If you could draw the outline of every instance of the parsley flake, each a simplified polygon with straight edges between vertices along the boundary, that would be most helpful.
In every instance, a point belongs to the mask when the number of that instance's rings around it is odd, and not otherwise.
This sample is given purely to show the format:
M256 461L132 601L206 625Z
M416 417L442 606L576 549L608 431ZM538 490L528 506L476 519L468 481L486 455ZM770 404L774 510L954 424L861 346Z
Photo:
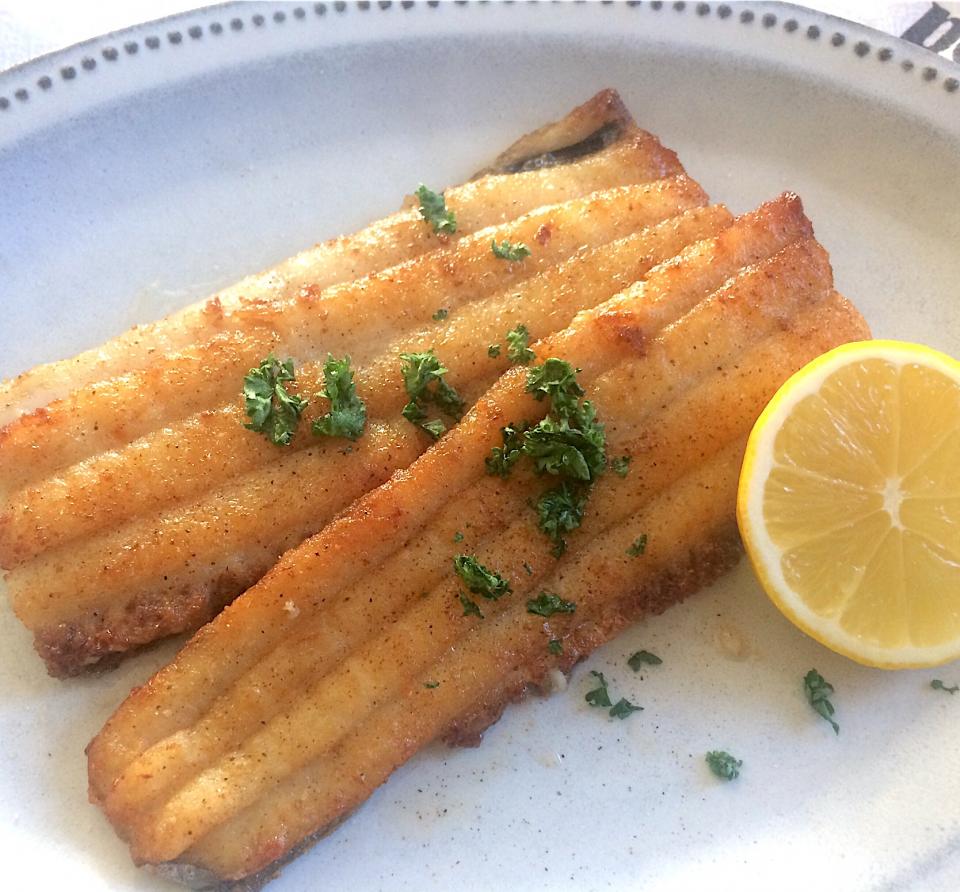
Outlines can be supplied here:
M558 557L567 549L564 534L577 529L581 524L587 500L587 496L584 488L564 481L558 487L545 491L537 501L538 522L539 528L555 543L554 554Z
M447 209L443 193L438 193L431 190L422 183L415 192L419 202L419 210L421 218L428 222L436 234L453 234L456 230L456 222L455 215Z
M526 604L527 612L533 614L548 617L560 613L573 614L576 609L575 603L561 598L556 594L542 591L536 599L529 599Z
M308 401L290 393L284 385L295 380L294 366L292 358L282 362L271 354L256 367L250 370L244 379L243 388L246 415L250 420L244 426L248 429L264 434L271 443L283 446L290 444L298 426L301 414L308 405Z
M605 436L603 426L596 422L594 407L586 401L570 413L554 418L549 415L525 433L523 451L531 457L538 472L591 482L603 471L606 463L605 454Z
M474 556L460 554L453 558L454 570L467 587L470 592L491 600L496 600L512 591L509 582L497 573L488 569L478 562Z
M507 425L501 429L502 447L492 447L491 454L485 461L488 473L497 475L506 478L509 474L512 467L521 457L523 453L524 436L529 426L525 421L524 423Z
M742 760L738 760L725 751L711 751L706 754L705 760L713 774L718 778L729 781L739 777L739 770L742 766Z
M524 456L530 458L537 473L563 477L561 484L544 492L536 504L540 527L554 543L553 554L559 558L567 546L563 535L581 526L588 492L587 487L607 468L605 427L596 420L596 413L591 403L582 399L584 392L576 380L576 372L570 364L558 358L549 358L527 372L526 390L538 401L550 398L550 412L536 425L511 423L500 430L504 445L493 448L485 463L489 473L507 477L516 463Z
M585 698L586 702L592 706L596 707L609 708L613 706L609 696L608 688L608 684L603 674L595 670L591 670L590 674L596 677L598 681L598 686L586 693Z
M642 711L643 707L634 704L626 698L620 698L614 705L610 698L607 680L600 671L591 670L591 675L595 676L598 681L598 686L586 693L585 698L587 703L594 707L608 708L610 718L618 718L622 720L634 712Z
M647 542L647 534L642 534L627 548L626 552L629 556L634 557L640 556L645 553Z
M835 711L829 698L834 692L834 688L814 669L810 669L804 678L804 690L811 706L823 719L830 723L837 735L839 732L839 725L832 717Z
M576 380L577 371L566 361L556 358L549 358L540 365L530 369L527 374L526 391L532 394L537 401L541 401L549 396L553 410L560 414L569 414L577 405L584 392Z
M492 344L488 346L487 351L488 357L493 358L499 358L501 351L501 346L498 344Z
M439 687L440 683L439 681L429 681L424 683L424 687L428 689L434 689Z
M611 469L618 477L623 478L627 476L631 459L629 455L625 455L612 459L609 464Z
M635 672L639 671L643 665L658 665L662 664L662 659L650 652L645 650L640 650L631 655L627 661L628 666Z
M419 353L400 353L401 369L405 388L410 399L402 411L403 416L412 423L418 425L437 439L447 428L441 420L426 421L427 417L426 404L433 403L444 414L458 421L466 405L455 389L446 382L444 377L448 371L432 351Z
M952 686L947 686L941 679L935 679L931 681L930 685L932 689L946 692L952 695L960 691L960 685L955 684Z
M529 256L531 252L527 246L520 242L512 243L508 240L504 240L499 245L494 238L492 241L492 252L497 258L513 262L518 262Z
M357 395L348 355L339 361L329 354L323 367L324 379L324 389L318 393L318 397L330 400L330 411L313 422L312 429L315 434L346 438L354 441L362 435L366 422L366 405Z
M618 718L622 720L634 712L642 711L643 707L634 704L625 698L621 698L617 703L613 705L609 711L610 717Z
M528 575L533 575L533 570L529 563L523 561L523 567L525 571Z
M445 308L439 308L432 316L433 321L441 321L447 318L449 314L449 310Z
M463 532L458 531L454 534L453 539L454 543L459 543L463 541L464 537Z
M474 615L482 619L484 618L479 606L471 599L462 593L459 593L459 599L463 609L462 616Z
M507 355L510 362L523 365L529 364L535 357L535 353L529 346L530 334L525 325L519 324L514 328L506 333L507 349Z
M563 645L561 639L551 639L548 644L548 652L554 655L561 655L563 652Z

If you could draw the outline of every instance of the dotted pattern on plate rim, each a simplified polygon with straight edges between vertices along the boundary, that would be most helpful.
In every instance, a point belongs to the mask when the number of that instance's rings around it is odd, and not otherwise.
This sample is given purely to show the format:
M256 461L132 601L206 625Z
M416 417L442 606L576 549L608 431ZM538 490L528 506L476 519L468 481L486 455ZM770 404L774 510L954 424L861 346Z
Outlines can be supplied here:
M35 86L40 92L49 92L59 80L64 83L76 80L81 72L91 74L126 57L135 57L143 49L152 54L166 47L174 50L184 45L222 37L229 32L236 34L272 27L281 27L351 12L365 13L374 10L409 10L417 6L437 8L440 0L358 0L352 3L337 0L296 6L292 10L278 9L270 13L258 12L248 16L238 16L149 35L139 41L130 39L120 44L106 46L99 50L100 59L88 54L74 64L64 65L56 72L38 77ZM738 8L741 4L651 0L645 3L634 0L625 0L628 7L645 6L654 11L691 12L702 19L713 15L721 21L730 20L772 32L780 29L787 34L800 34L812 42L821 42L834 48L847 48L860 58L873 57L882 64L895 59L896 51L890 46L874 47L866 38L851 43L843 32L825 33L819 25L811 24L804 29L790 9L785 15ZM940 80L943 90L954 95L960 90L960 78L953 76L943 77L936 67L928 65L919 68L919 76L925 84ZM9 96L0 95L0 112L31 101L31 90L20 86ZM454 0L454 6L488 5L491 0ZM903 59L900 64L901 71L911 75L917 67L911 59ZM562 0L524 0L528 4L554 4ZM614 0L602 0L601 6L614 5ZM515 0L504 0L505 5L512 5Z

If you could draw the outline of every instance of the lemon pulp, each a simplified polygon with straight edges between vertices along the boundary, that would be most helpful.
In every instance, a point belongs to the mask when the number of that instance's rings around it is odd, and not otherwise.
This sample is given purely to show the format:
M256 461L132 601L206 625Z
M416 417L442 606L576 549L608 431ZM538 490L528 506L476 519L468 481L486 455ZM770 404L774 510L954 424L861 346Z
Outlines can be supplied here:
M838 347L801 370L783 386L759 419L748 442L738 498L738 516L746 549L768 594L792 621L824 644L865 664L890 667L937 664L960 656L960 363L930 348L887 341L870 341Z

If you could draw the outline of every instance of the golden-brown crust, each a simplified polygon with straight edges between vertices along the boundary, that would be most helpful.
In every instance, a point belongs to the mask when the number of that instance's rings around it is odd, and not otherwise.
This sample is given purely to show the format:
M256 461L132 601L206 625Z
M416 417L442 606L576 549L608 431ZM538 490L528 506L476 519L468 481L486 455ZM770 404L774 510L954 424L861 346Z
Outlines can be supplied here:
M298 383L307 395L323 386L322 365L328 351L348 355L361 367L382 356L384 350L402 348L404 335L442 334L446 327L431 318L440 304L453 316L477 301L514 289L585 248L598 248L707 202L699 185L683 175L596 192L529 212L479 236L465 238L447 250L434 252L370 277L313 294L308 288L290 301L246 301L232 315L242 319L243 331L223 335L179 353L157 357L152 368L124 375L51 404L43 411L44 438L38 442L35 416L28 415L6 428L0 443L0 491L37 484L61 471L80 476L89 466L80 461L95 457L119 467L108 472L115 477L137 455L147 437L159 438L168 430L180 436L172 448L181 456L189 431L207 441L220 416L230 415L229 433L249 444L246 449L260 465L279 451L236 425L244 419L237 391L244 372L273 350L297 358ZM549 246L521 264L505 264L490 253L491 237L525 241L544 223L551 225L555 235ZM4 564L31 556L0 540L0 559ZM316 441L304 434L294 446ZM236 463L230 463L240 473L251 465ZM125 500L107 499L111 507Z
M529 664L519 670L519 678L489 701L477 704L456 718L439 737L450 746L479 746L485 731L498 720L509 705L521 701L530 693L550 694L547 672L556 669L566 674L603 644L613 639L628 626L646 617L655 616L714 582L736 565L744 553L736 523L728 519L718 530L707 535L685 555L647 584L627 594L589 622L583 624L562 639L562 655L548 661L538 652Z
M140 537L127 551L123 540L94 553L93 561L103 589L115 585L115 597L79 610L62 603L56 612L67 618L51 624L42 620L34 623L35 647L51 675L62 678L78 674L106 660L112 665L120 656L168 636L200 628L242 592L258 581L286 550L311 535L348 506L353 499L386 481L395 469L411 462L427 444L425 435L387 430L369 430L362 444L335 453L324 467L334 478L308 474L313 455L307 452L297 494L284 493L287 515L301 515L296 524L279 537L264 529L258 515L243 500L248 481L232 485L212 500L212 508L189 506L179 512L186 520L165 530L162 521L154 533ZM157 549L168 543L174 556L199 564L195 573L161 563L154 571L149 556L151 540ZM227 557L212 564L201 559L204 541L225 549ZM21 610L17 588L11 586L15 610ZM138 570L135 558L147 556L146 570ZM249 542L249 550L241 555L232 549ZM274 488L267 487L267 498L276 499ZM53 564L53 573L67 572ZM17 581L17 571L7 577Z
M644 607L681 596L688 587L710 579L738 555L732 507L743 443L741 439L679 481L625 525L592 540L560 576L554 575L548 587L578 601L574 615L540 621L523 612L524 591L516 592L517 602L495 619L488 617L436 664L412 680L398 701L387 703L304 774L284 780L266 799L216 830L186 852L181 860L210 868L225 878L238 878L264 870L295 839L322 832L330 822L342 820L399 765L466 715L490 718L514 694L541 681L547 669L565 667L571 658L587 652ZM620 550L635 536L636 528L656 530L651 550L639 561L624 558ZM562 639L565 656L550 657L545 644L554 637ZM281 831L269 815L286 800L286 820ZM425 678L441 680L439 687L427 692L421 682ZM557 582L566 573L574 577L566 588Z
M500 689L490 701L473 707L453 720L437 738L451 746L478 746L481 742L483 733L500 718L508 706L521 701L531 694L546 694L546 674L553 669L569 673L574 666L602 644L616 636L628 625L648 616L656 615L714 582L737 563L743 553L735 522L728 522L709 533L683 559L664 571L651 583L626 596L618 606L592 623L587 623L563 639L563 655L547 664L539 653L528 667L518 667L518 678ZM318 829L296 844L272 857L270 852L262 852L257 860L266 862L265 866L239 880L224 879L209 870L186 863L170 862L150 867L160 875L203 892L257 892L279 875L285 865L311 848L339 827L353 812L347 811L330 824Z
M777 250L783 242L807 231L803 221L774 237L783 228L781 217L766 207L758 217L773 214L774 226L762 225L755 216L747 215L737 224L738 237L710 240L698 254L688 254L681 263L668 265L660 282L659 274L646 280L643 300L625 296L610 303L623 309L619 325L627 327L629 320L624 308L633 305L630 327L649 332L670 323L723 282L742 265L766 257L778 269L789 270L796 261L807 256L801 240L792 254ZM330 566L314 570L302 558L288 565L286 559L260 585L261 591L277 591L277 596L264 595L258 600L244 599L228 612L233 633L230 645L222 645L209 655L215 658L226 646L239 656L231 665L241 674L251 662L260 658L244 645L255 640L270 648L274 630L281 635L277 612L285 597L300 597L297 592L316 577L333 580ZM621 416L623 420L607 425L611 433L628 439L624 443L638 455L657 446L654 440L643 447L625 421L642 408L633 401L620 407L621 394L643 393L651 406L658 406L666 399L676 399L676 383L686 378L671 370L675 362L689 370L695 357L703 371L712 371L717 363L708 350L688 351L682 328L674 339L676 345L664 358L662 349L656 350L655 362L642 365L649 372L644 379L628 379L609 389L605 398L611 420ZM437 465L432 473L456 488L452 474L462 470L451 455L449 468L436 454L462 443L456 453L462 463L467 445L481 468L484 451L498 439L497 428L514 417L535 419L536 405L517 397L523 386L517 372L501 381L477 406L475 419L467 416L475 431L483 431L486 424L494 425L493 440L470 443L468 437L445 437L429 459ZM160 677L131 700L130 710L121 710L95 749L91 764L93 787L102 797L120 770L130 746L138 747L143 739L139 729L128 741L127 716L142 710L155 715L167 712L171 707L163 698L166 682ZM743 338L757 338L764 327L764 293L781 294L765 277L763 264L750 270L717 294L720 305L710 312L721 313L730 321L721 330L740 331L739 340L720 342L724 351L738 351ZM545 343L540 349L561 354L574 349L575 361L597 375L596 356L608 364L638 354L636 338L598 338L602 325L598 320L611 311L609 305L583 317L583 333L572 330ZM363 539L364 545L381 540L409 521L397 512L398 500L403 500L409 474L403 473L390 482L376 498L386 511L382 531ZM328 530L341 529L334 553L362 547L355 530L366 524L367 498ZM219 679L216 685L199 687L183 694L179 708L191 704L191 721L210 706L209 692L232 682L220 665L211 677ZM797 296L806 294L808 302L829 291L829 265L816 274L828 278L811 289L805 281L813 268L799 274ZM204 659L205 640L215 624L199 635L183 652L181 659ZM270 629L268 637L252 639L244 631L248 622L251 628ZM700 325L706 335L716 327L709 313ZM745 317L733 326L735 306L742 306ZM159 725L150 733L161 737L170 731ZM659 383L649 376L654 369L664 370ZM828 338L811 341L811 350L819 343L829 343ZM792 299L789 290L776 301ZM843 331L850 323L844 321L836 330ZM411 505L421 490L413 489ZM779 204L789 214L789 202ZM770 312L778 312L773 301Z
M0 384L0 425L5 424L20 414L64 396L72 390L100 382L117 375L150 365L158 354L175 352L237 326L230 314L240 303L253 297L269 301L290 297L306 284L325 287L362 277L447 245L466 234L505 221L533 208L613 185L609 181L611 171L620 169L620 184L629 180L629 171L637 158L620 151L617 140L586 156L582 165L572 164L559 171L539 170L490 176L445 190L445 195L457 213L458 229L455 235L435 234L412 207L392 215L354 234L331 239L306 250L268 270L253 274L209 299L191 305L158 322L138 326L101 346L68 359L39 366ZM667 152L652 179L679 172L677 168L664 172L677 159ZM600 108L608 102L602 99L588 102L581 109ZM578 110L571 115L574 121L590 116ZM562 131L565 125L560 122L553 126Z
M552 221L557 231L537 263L507 276L503 262L489 269L489 242L464 240L447 257L417 260L399 270L340 290L346 307L383 309L373 313L334 313L339 296L317 300L327 330L360 326L363 319L414 326L376 356L365 358L357 373L357 389L368 405L368 432L345 458L345 443L315 438L309 423L326 408L321 399L308 408L294 443L282 451L244 428L240 407L228 405L167 426L123 448L94 456L19 490L0 516L0 562L17 564L7 578L17 614L38 635L38 647L55 675L76 673L99 659L199 625L257 579L280 553L323 525L348 502L328 490L333 479L345 477L351 499L365 486L375 486L429 445L429 439L399 416L406 399L397 370L396 352L435 347L442 358L453 357L449 381L471 402L506 366L508 358L490 359L485 345L500 340L503 330L521 319L540 335L563 326L580 310L605 299L686 244L722 230L732 219L724 208L698 209L705 198L697 185L679 178L599 194L560 209L546 209L508 226L535 230L542 218ZM300 393L315 393L322 388L322 361L297 365ZM441 300L451 307L450 318L439 323L429 320ZM419 273L453 263L430 286ZM462 294L446 287L452 279L461 282ZM379 442L379 454L364 460ZM428 326L418 329L416 315Z
M578 316L570 327L534 345L538 355L564 358L581 369L580 379L607 425L608 450L635 458L627 478L597 480L580 527L559 560L532 513L511 500L536 499L543 486L532 473L502 480L484 475L483 461L505 422L521 418L537 421L546 409L526 394L523 368L505 374L449 435L282 560L261 582L197 635L173 662L123 704L89 749L91 792L140 861L192 863L230 881L261 873L299 844L349 813L413 753L438 736L471 743L511 700L600 645L640 614L661 610L722 572L737 555L734 514L736 483L747 433L764 405L786 377L822 351L866 332L860 316L834 292L828 257L814 240L797 201L788 197L762 209L697 250L687 250L645 282ZM511 582L510 596L482 603L483 618L462 613L450 559L458 551L475 554ZM542 589L578 603L574 614L533 617L524 606ZM457 545L454 511L460 518L483 517L480 527ZM642 561L630 557L630 546L641 533L650 537ZM546 647L554 637L565 644L559 660Z

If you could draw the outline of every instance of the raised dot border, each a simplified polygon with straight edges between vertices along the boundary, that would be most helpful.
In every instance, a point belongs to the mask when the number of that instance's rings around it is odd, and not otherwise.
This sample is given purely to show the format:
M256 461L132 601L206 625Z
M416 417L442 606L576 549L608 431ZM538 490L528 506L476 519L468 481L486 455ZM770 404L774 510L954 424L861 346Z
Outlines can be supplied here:
M190 43L202 43L206 37L219 38L229 32L236 34L261 31L268 27L285 27L311 19L322 19L330 14L342 15L352 11L366 13L374 9L384 11L392 9L409 10L419 5L434 9L440 6L439 0L357 0L350 3L343 0L298 5L289 10L277 9L271 13L257 12L248 16L234 15L227 19L210 21L205 26L193 24L181 29L147 35L140 40L129 39L120 44L103 46L99 51L100 60L107 63L116 63L124 57L134 58L144 49L153 53L165 48L179 48ZM677 13L690 12L701 18L713 16L722 21L731 20L769 32L781 29L788 34L798 33L812 41L820 41L836 49L847 48L859 58L874 57L879 63L887 63L896 58L897 52L889 46L874 47L867 38L851 41L841 30L826 34L820 25L810 24L805 29L789 9L782 15L769 11L759 13L752 9L739 9L740 4L654 0L644 3L634 0L626 0L627 7L645 6L656 12L670 10ZM75 81L80 73L93 74L98 70L98 59L89 54L74 64L65 64L56 71L40 76L34 86L42 93L50 92L56 85ZM911 75L916 69L924 83L940 82L945 93L954 94L960 92L960 77L952 75L944 77L934 65L917 66L909 57L900 61L900 70ZM0 113L31 101L31 88L21 85L9 96L0 95ZM489 5L490 0L455 0L454 6ZM614 6L613 0L602 0L601 6ZM538 4L542 0L526 0L527 4ZM512 5L513 0L504 0L504 5Z

